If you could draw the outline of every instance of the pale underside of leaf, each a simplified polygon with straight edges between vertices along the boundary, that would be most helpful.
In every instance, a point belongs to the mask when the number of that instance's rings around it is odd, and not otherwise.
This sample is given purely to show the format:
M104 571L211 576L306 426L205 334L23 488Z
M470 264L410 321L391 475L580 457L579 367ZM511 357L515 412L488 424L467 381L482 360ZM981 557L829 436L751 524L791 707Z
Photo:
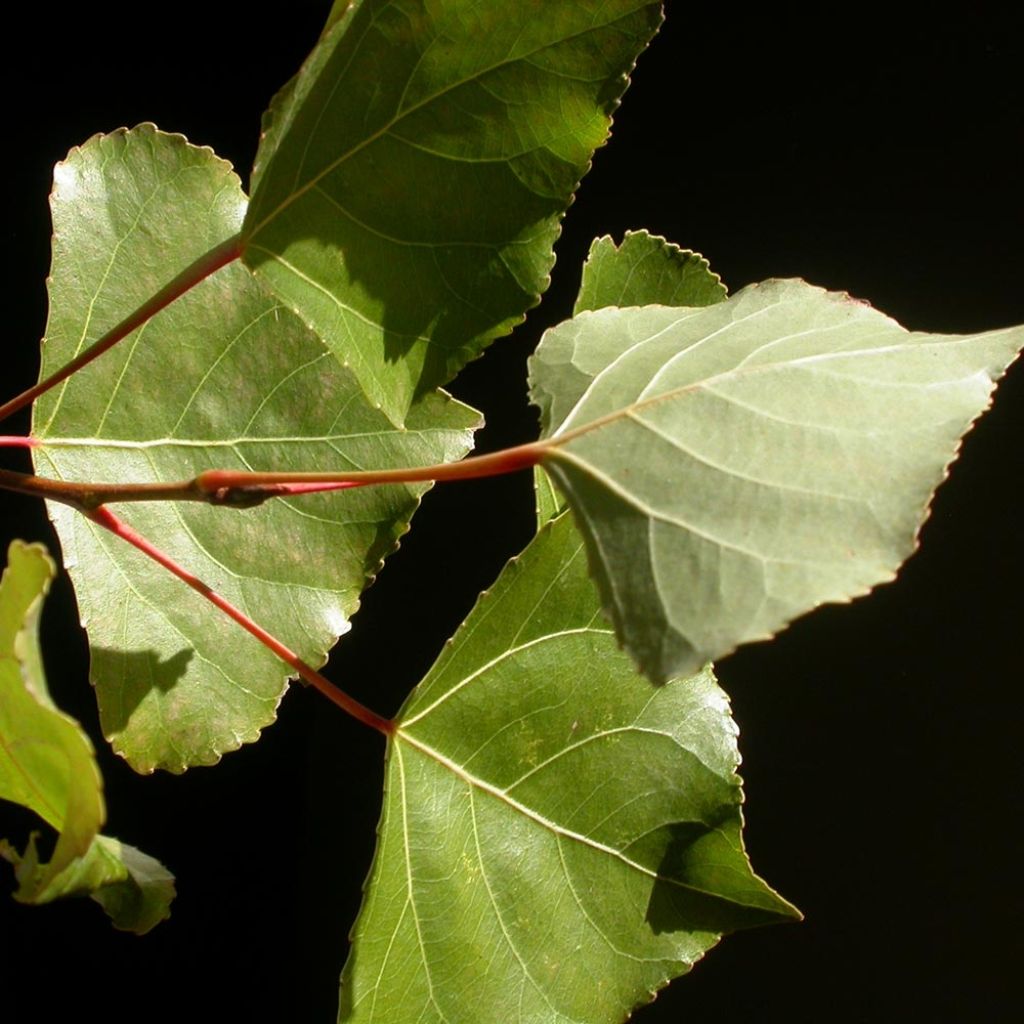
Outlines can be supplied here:
M655 681L690 671L747 641L767 638L797 616L824 602L846 601L891 578L913 549L930 500L972 421L987 407L996 381L1024 342L1024 329L1014 328L970 336L914 335L865 304L791 280L749 287L727 301L705 309L611 308L584 314L548 333L531 362L532 393L551 444L543 464L567 497L586 541L603 602L625 647Z
M254 177L253 201L245 223L245 259L356 374L373 402L400 423L414 398L449 380L493 340L512 329L547 286L560 220L597 147L606 140L612 113L626 87L628 73L661 21L660 4L644 0L550 0L510 5L453 0L365 0L334 11L315 51L269 111Z
M637 675L600 620L596 593L587 576L582 542L565 516L546 527L482 599L401 713L389 747L387 783L379 847L343 981L340 1020L357 1022L617 1022L702 955L725 931L792 918L797 913L753 874L742 850L735 730L723 695L708 672L658 689Z
M236 265L220 270L36 405L37 469L44 476L82 482L153 482L186 480L207 469L332 471L436 463L464 456L479 417L440 392L416 404L402 430L367 403L358 384L288 310L267 296L246 268ZM273 718L290 670L265 648L144 556L66 507L51 507L89 638L104 732L139 771L208 763L257 735ZM55 232L51 303L43 371L63 363L146 297L135 272L140 266L149 288L204 252L210 237L228 238L239 227L246 200L229 168L209 153L147 127L92 140L58 169L53 200ZM405 530L425 486L365 489L277 501L243 512L183 502L125 506L117 511L125 521L314 665L321 665L358 604L358 596Z
M718 275L711 271L709 263L699 254L683 249L661 237L640 230L626 232L619 246L608 236L595 239L583 267L581 285L574 308L574 315L611 306L627 307L654 304L678 307L712 305L727 298L727 290ZM566 508L565 499L557 490L542 465L534 468L535 500L539 527Z

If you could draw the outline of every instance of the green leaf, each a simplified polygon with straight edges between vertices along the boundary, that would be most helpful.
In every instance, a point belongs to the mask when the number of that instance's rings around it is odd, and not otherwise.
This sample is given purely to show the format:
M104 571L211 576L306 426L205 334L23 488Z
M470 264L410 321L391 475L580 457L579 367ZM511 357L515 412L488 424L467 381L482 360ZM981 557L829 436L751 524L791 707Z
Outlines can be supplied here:
M64 480L157 482L187 479L206 469L323 470L429 464L459 458L468 450L479 415L438 392L415 404L402 430L368 405L358 384L291 313L269 298L245 267L235 264L219 271L35 405L34 433L44 444L33 453L39 474ZM90 640L103 732L139 771L212 763L272 722L290 670L263 646L143 555L65 506L50 506ZM52 202L55 234L49 322L42 371L45 375L130 312L169 277L238 229L246 203L233 172L209 151L144 126L92 139L57 168ZM315 666L321 664L358 604L358 596L403 532L425 488L415 484L273 501L259 508L236 512L195 503L156 503L118 508L123 519Z
M252 203L245 222L245 259L282 299L316 330L343 363L352 367L372 401L400 424L414 398L451 378L493 339L511 330L547 286L560 220L595 151L607 138L611 115L627 85L627 75L661 21L660 4L649 0L548 0L527 4L478 3L473 0L365 0L332 10L331 22L296 79L278 95L264 123L265 136L257 158Z
M7 565L0 584L0 681L4 698L0 702L0 797L30 809L61 833L50 861L23 888L22 896L29 897L34 886L41 890L72 861L86 852L105 817L99 770L89 740L75 721L55 709L47 688L38 643L38 622L43 600L56 570L43 547L16 541L10 545Z
M14 865L19 885L14 897L24 903L41 904L66 895L90 894L102 904L118 928L144 933L165 918L174 895L173 877L158 862L135 849L98 834L105 819L102 781L91 743L77 722L54 707L48 691L38 645L38 622L42 604L54 574L54 564L42 546L14 541L9 548L8 565L0 582L0 797L31 809L59 833L50 860L41 864L34 833L22 854L0 839L0 855Z
M702 256L642 230L625 233L622 244L617 247L609 236L595 239L583 267L581 286L574 309L574 314L606 307L658 304L670 306L704 306L724 301L728 291ZM534 479L538 525L542 526L567 508L565 502L542 467L534 468Z
M47 868L48 882L43 886L38 880L40 871L36 846L37 838L33 832L24 853L20 854L6 842L0 840L0 855L12 863L22 886L14 895L19 901L34 904L45 904L59 898L88 895L103 907L115 928L143 935L170 915L170 905L175 896L174 876L158 861L133 847L106 836L97 835L82 856L72 861L60 873L54 874Z
M627 307L657 304L671 306L709 306L724 300L728 291L702 256L642 230L627 233L618 247L608 235L594 240L584 266L580 291L574 309L574 315L609 306Z
M564 511L566 507L562 498L555 488L550 478L540 466L535 466L534 471L534 479L535 501L538 529L541 528Z
M626 648L655 681L691 671L746 641L767 638L789 621L823 602L848 600L889 579L912 552L930 500L971 423L988 406L995 383L1024 342L1024 328L968 336L914 335L866 304L795 281L774 281L745 289L727 301L704 309L610 308L584 314L547 333L531 363L531 395L542 411L542 434L551 441L543 465L566 495L583 534L604 606Z
M175 896L174 878L158 861L133 847L106 836L98 836L89 852L96 858L92 870L96 876L105 879L104 884L97 886L92 896L103 908L117 928L144 934L169 915L168 906Z
M340 1020L356 1022L516 1022L619 1021L670 979L684 972L726 931L798 917L797 912L754 875L743 851L735 725L709 671L657 688L637 674L602 621L579 537L565 515L545 528L480 601L401 713L389 743L385 802L376 857L343 980Z

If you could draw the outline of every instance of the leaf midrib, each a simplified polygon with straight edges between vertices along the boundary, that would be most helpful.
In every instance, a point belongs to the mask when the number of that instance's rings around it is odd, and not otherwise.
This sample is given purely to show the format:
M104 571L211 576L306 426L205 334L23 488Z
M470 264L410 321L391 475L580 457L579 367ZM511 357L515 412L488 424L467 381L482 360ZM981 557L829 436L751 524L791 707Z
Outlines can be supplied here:
M556 823L512 797L507 792L472 774L440 752L412 736L400 726L393 735L396 742L403 741L450 771L457 777L472 787L486 793L504 803L512 809L557 836L574 841L618 860L631 869L656 881L662 882L683 890L751 909L763 909L754 903L741 902L661 874L631 859L621 851ZM677 742L669 733L660 733L673 743ZM719 827L708 826L711 831L721 831Z
M156 438L140 441L91 437L64 437L42 436L37 438L42 448L66 448L85 447L136 450L165 447L185 447L208 448L270 444L274 445L291 444L309 445L314 443L333 444L334 442L386 437L403 437L419 435L458 433L461 428L440 425L435 427L397 430L393 428L371 431L305 436L267 436L220 438Z
M995 331L973 336L924 336L929 338L942 337L943 341L905 342L870 349L850 349L814 354L780 362L765 363L750 367L739 365L702 379L685 384L656 395L634 401L590 421L561 433L568 421L584 403L606 368L593 377L581 397L552 434L541 442L554 447L565 444L580 436L614 422L626 415L709 388L715 384L763 373L778 372L833 360L853 357L881 355L915 349L930 345L956 345L976 343L980 339L1004 332ZM992 378L985 370L979 370L965 377L946 379L936 383L942 386L950 386L981 377L992 383ZM879 429L872 431L850 429L858 435L892 432ZM894 386L894 382L872 381L880 387ZM903 386L919 389L936 385L915 385L908 383ZM793 424L811 429L819 429L815 424ZM756 350L745 357L744 361L757 354ZM644 339L635 348L652 339ZM757 415L763 415L759 410L751 410Z

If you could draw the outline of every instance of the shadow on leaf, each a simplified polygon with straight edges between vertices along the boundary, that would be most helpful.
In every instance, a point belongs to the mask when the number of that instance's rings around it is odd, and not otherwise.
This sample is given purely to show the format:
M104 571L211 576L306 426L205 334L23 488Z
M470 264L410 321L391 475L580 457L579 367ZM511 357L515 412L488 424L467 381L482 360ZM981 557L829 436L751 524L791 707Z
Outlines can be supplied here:
M480 339L503 334L534 304L553 261L550 250L560 218L584 169L590 146L580 146L575 160L561 157L554 142L500 158L485 127L510 121L507 101L475 81L488 75L488 60L480 56L480 68L444 67L435 98L421 97L410 107L406 90L436 31L425 14L383 12L372 4L355 8L343 36L321 43L322 64L308 81L304 104L284 131L255 193L251 217L254 233L245 258L256 270L280 260L291 269L273 274L294 278L282 289L300 302L303 316L340 345L380 353L383 333L383 364L413 363L403 367L417 396L444 382L484 347ZM612 74L600 90L599 105L609 108L623 84ZM469 136L471 151L450 151L443 141L458 132ZM490 16L498 30L511 31L508 17L498 7ZM530 82L541 74L523 61L519 70ZM358 365L368 357L345 350L344 358ZM547 112L541 104L532 124Z
M779 898L748 869L740 870L736 861L735 849L724 828L716 828L700 822L679 822L667 826L668 842L658 868L658 878L653 887L647 909L646 919L656 934L681 931L724 934L742 928L778 923L799 918L799 913Z
M128 652L93 646L91 676L94 682L101 678L116 689L117 700L101 703L101 716L104 731L108 736L123 731L127 726L135 710L152 691L169 692L183 676L195 652L190 648L184 648L165 660L161 660L159 654L152 650Z

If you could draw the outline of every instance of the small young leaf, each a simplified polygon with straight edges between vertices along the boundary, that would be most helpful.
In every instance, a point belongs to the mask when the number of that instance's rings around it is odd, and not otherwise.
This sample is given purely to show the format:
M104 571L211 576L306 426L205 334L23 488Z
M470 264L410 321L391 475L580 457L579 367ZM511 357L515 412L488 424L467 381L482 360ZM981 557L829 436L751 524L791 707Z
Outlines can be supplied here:
M295 317L268 296L245 267L232 264L190 291L115 348L38 401L34 413L37 472L63 480L159 482L187 479L206 469L320 470L429 464L459 458L468 450L479 415L438 392L415 404L402 430L368 405L357 382ZM272 722L290 670L269 651L146 558L65 506L50 506L89 637L104 733L139 771L212 763ZM42 373L46 374L137 306L155 286L238 229L247 202L230 167L207 150L144 126L92 139L57 167L52 203L55 234L50 313ZM255 509L232 511L191 503L124 506L121 517L314 665L320 665L357 606L360 593L405 530L425 486L411 485L276 501Z
M559 222L597 147L606 140L612 113L627 85L627 75L661 21L661 4L650 0L555 0L514 4L445 0L365 0L332 10L331 23L297 77L279 94L267 116L245 228L245 259L355 373L372 401L400 424L414 398L449 380L495 338L508 332L546 289Z
M709 671L658 689L638 675L603 625L580 539L568 516L547 525L483 598L403 709L389 744L386 793L378 851L343 980L340 1020L355 1022L518 1022L617 1021L694 963L725 932L800 916L753 873L743 851L735 725Z
M618 247L608 235L594 240L583 268L581 287L574 308L574 315L610 306L620 307L654 305L701 307L715 304L727 298L727 289L702 256L643 230L627 232Z
M115 928L142 935L170 916L170 905L175 895L174 876L158 861L133 847L106 836L96 834L86 852L55 874L45 865L46 885L40 884L36 834L32 833L24 853L20 854L8 843L0 839L0 856L12 863L21 885L15 896L19 901L32 904L44 904L60 898L88 895L103 907Z
M912 552L930 500L971 423L988 405L995 382L1024 343L1024 327L964 336L914 334L862 303L794 281L774 281L745 289L731 299L706 309L610 308L584 314L548 332L531 363L531 387L550 446L543 464L567 497L580 526L604 604L625 647L655 681L693 671L744 642L768 637L797 616L824 602L848 600L889 579Z
M95 859L95 876L104 879L103 885L97 885L92 896L103 908L117 928L143 934L169 915L169 906L175 895L174 878L160 862L135 848L106 836L98 836L89 852Z
M42 546L15 541L10 546L7 566L0 581L0 796L34 811L59 833L50 861L40 864L35 835L31 836L24 852L19 854L8 842L0 839L0 856L13 863L19 885L14 897L24 903L41 904L63 896L90 894L104 906L117 928L143 933L165 918L174 895L173 877L153 858L98 833L105 819L101 777L90 741L79 724L53 706L42 669L37 632L42 603L54 574L54 565Z

